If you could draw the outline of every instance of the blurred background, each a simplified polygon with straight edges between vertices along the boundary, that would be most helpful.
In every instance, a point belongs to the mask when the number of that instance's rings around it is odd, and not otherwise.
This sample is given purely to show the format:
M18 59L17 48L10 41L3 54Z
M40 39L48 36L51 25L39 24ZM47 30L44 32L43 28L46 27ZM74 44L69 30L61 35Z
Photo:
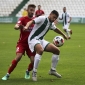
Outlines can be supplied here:
M46 16L53 10L54 10L54 9L58 11L60 15L62 12L62 8L65 6L67 8L67 12L69 12L72 17L72 21L70 22L75 23L85 23L85 0L0 0L0 23L12 23L16 22L18 18L22 16L23 10L27 8L28 4L35 4L36 6L41 5L41 6L44 11ZM37 10L37 7L36 8Z

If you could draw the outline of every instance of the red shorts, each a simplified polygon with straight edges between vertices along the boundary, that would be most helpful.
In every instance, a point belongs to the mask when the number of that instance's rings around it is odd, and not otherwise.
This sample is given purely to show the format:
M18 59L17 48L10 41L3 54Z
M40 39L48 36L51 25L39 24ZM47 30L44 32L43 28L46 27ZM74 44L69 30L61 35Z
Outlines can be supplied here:
M17 43L16 49L16 53L23 53L23 55L25 55L25 51L26 53L29 57L34 56L35 56L35 53L32 53L29 48L28 44L23 44L19 43L18 45Z

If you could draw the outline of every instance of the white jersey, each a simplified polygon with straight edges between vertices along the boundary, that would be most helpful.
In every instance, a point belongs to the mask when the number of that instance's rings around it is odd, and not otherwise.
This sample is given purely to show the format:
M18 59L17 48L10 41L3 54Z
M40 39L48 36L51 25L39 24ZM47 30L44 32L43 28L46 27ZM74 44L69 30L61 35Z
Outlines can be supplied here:
M51 29L55 30L56 28L55 24L50 22L48 18L49 17L42 16L40 16L34 19L35 24L29 36L28 41L29 41L33 39L41 39L42 41L43 38L49 30L50 29Z
M63 12L61 17L63 20L63 25L67 25L70 18L70 14L66 12L65 13Z

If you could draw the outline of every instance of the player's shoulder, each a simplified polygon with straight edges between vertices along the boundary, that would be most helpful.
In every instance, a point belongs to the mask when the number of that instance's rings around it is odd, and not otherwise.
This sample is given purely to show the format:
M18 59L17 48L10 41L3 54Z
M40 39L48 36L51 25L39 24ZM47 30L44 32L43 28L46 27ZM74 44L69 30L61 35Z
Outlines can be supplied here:
M47 18L48 17L42 15L38 17L38 18L43 20Z
M20 17L19 20L24 20L26 18L24 17Z

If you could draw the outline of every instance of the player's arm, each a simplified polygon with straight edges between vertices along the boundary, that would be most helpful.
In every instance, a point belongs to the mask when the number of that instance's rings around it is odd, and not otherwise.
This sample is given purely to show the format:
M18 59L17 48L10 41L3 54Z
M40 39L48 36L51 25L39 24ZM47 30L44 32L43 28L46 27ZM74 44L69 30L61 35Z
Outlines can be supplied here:
M67 36L58 28L57 27L54 31L59 34L61 34L67 41Z
M72 18L71 16L68 22L69 24L71 22Z
M29 21L26 25L23 30L24 30L24 31L29 29L29 27L33 24L35 24L34 20L30 20L32 21Z
M29 28L29 26L33 24L38 24L42 22L44 18L43 16L40 16L36 18L27 23L25 27L24 26L24 30L30 29Z
M19 24L16 24L14 28L16 30L22 29L24 26Z
M70 23L72 19L72 18L68 12L67 17L68 15L69 19L68 23Z
M52 23L51 29L55 31L53 32L55 32L62 35L67 41L67 36L58 28L55 26L55 23Z
M63 20L63 13L60 18L59 16L59 20Z
M14 27L15 30L18 30L23 28L24 27L23 24L24 18L22 16L18 21L16 25Z

